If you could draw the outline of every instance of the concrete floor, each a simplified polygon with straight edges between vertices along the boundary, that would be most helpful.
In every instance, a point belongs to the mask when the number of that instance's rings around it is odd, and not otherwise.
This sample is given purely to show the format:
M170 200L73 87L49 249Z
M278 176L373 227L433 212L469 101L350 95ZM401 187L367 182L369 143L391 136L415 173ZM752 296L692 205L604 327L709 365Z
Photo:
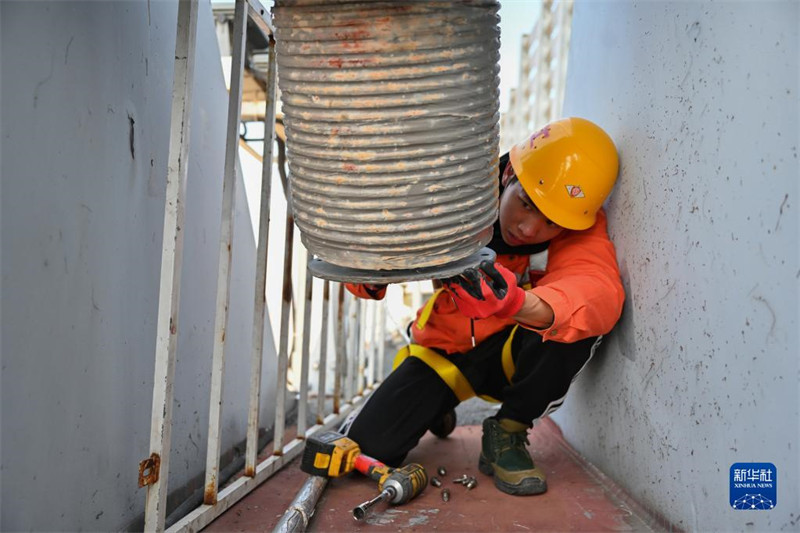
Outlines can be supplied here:
M356 522L352 516L352 508L377 494L375 482L357 474L333 480L323 494L309 525L308 531L535 531L665 531L674 529L648 513L611 481L577 454L565 441L557 425L547 418L530 432L531 449L537 464L547 473L549 489L545 495L527 497L511 496L497 491L489 477L479 473L477 467L481 433L479 422L494 409L476 404L464 407L461 422L470 421L471 425L461 425L445 440L427 434L407 460L421 463L431 476L441 465L447 469L445 485L452 492L449 502L442 501L441 489L430 486L418 497L405 505L396 507L378 504L364 522ZM242 500L207 527L207 531L272 531L307 477L299 468L296 460ZM479 485L471 491L451 481L462 474L477 476Z

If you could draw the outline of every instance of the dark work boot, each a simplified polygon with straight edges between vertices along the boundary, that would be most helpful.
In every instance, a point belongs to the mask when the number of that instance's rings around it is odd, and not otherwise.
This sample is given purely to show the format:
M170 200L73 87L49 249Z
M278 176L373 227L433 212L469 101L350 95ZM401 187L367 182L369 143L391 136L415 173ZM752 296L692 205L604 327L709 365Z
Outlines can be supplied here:
M531 495L544 493L547 489L546 476L534 463L526 447L529 443L527 437L528 426L524 424L508 419L500 419L488 418L483 421L482 449L479 462L479 469L482 473L493 476L496 487L503 492L514 495Z
M433 434L440 438L446 438L455 429L457 422L456 413L454 409L447 412L440 418L433 423L429 429Z

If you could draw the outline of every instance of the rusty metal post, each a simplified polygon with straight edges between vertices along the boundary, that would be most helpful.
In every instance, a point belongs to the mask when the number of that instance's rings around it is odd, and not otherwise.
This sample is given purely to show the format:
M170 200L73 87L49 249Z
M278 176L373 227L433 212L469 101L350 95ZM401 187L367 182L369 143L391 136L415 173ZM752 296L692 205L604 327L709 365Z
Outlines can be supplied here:
M343 363L345 360L346 349L345 328L345 289L344 284L338 283L337 307L336 322L334 378L333 401L333 413L337 415L340 411L340 407L342 394L343 368Z
M285 426L285 419L287 384L289 355L288 350L288 340L290 312L292 300L292 271L294 228L294 219L291 212L290 206L287 201L285 240L285 246L282 301L278 358L278 365L276 389L277 393L275 417L275 428L273 446L273 454L278 455L282 454Z
M354 329L358 332L355 340L357 357L357 365L354 377L356 379L354 388L355 394L363 394L364 390L365 379L366 359L367 323L366 319L367 315L367 300L359 299L358 302L356 323Z
M365 348L367 356L367 371L366 376L367 388L372 389L376 380L376 364L375 357L376 353L375 346L375 322L377 311L377 306L380 302L372 300L366 302L366 315L364 321L365 333L364 337L365 343Z
M378 303L377 324L377 337L376 341L377 347L377 364L378 380L382 381L386 378L385 371L385 367L384 363L385 359L386 337L386 301L382 301Z
M313 276L310 270L306 269L306 275L304 291L304 304L303 311L301 360L300 383L300 395L298 411L297 434L297 438L305 438L307 427L309 384L308 381L309 373L310 351L310 338L313 290Z
M318 364L318 386L317 409L316 424L322 424L324 420L324 411L326 394L328 338L330 333L329 322L330 294L330 281L324 280L323 287L320 348Z
M357 394L357 381L356 377L358 369L359 347L359 320L360 300L351 296L349 300L347 327L347 335L346 339L348 347L346 354L348 358L347 365L345 399L348 401Z
M225 339L229 315L230 286L235 204L236 175L238 155L238 134L241 108L247 14L247 6L243 0L238 0L235 7L231 86L229 95L222 205L222 217L220 238L213 353L212 365L210 403L209 410L209 431L207 449L204 503L212 506L217 500L221 435L220 431L225 357Z
M269 234L273 148L275 131L276 99L276 86L277 72L275 56L275 42L270 38L268 52L269 61L268 68L266 100L267 107L264 119L265 130L262 163L262 182L255 285L252 352L251 359L250 401L248 416L248 428L245 458L245 475L253 477L255 472L258 442L261 379L263 352L263 334L265 322L266 300L266 280Z
M178 3L177 30L171 107L170 136L162 247L158 309L150 441L151 461L157 474L152 483L148 485L145 507L145 531L162 531L165 526L168 472L170 452L174 378L177 343L183 244L184 205L188 168L188 155L198 4L196 0L185 0Z

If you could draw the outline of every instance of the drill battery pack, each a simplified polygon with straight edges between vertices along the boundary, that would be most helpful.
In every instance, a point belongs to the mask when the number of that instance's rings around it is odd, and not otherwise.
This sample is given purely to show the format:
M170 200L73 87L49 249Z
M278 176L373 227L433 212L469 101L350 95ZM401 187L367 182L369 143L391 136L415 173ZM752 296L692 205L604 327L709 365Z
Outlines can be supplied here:
M360 453L360 449L357 443L342 434L331 431L327 431L312 436L307 439L301 462L301 470L309 474L325 477L338 477L353 471L356 458Z

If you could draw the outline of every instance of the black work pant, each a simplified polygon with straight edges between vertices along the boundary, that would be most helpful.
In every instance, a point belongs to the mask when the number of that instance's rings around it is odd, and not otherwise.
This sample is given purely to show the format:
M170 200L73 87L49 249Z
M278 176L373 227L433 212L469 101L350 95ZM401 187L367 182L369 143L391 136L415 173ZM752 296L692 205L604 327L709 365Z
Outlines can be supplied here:
M467 353L448 356L469 381L477 395L488 395L503 402L496 417L511 419L531 426L533 421L551 412L560 406L573 379L593 354L597 336L569 344L550 341L544 342L539 334L521 327L516 330L511 346L515 369L510 384L503 370L501 356L503 347L512 328L498 332ZM363 452L392 466L400 465L410 450L415 447L428 428L459 403L458 398L434 370L416 357L407 357L399 367L392 372L367 401L350 426L348 434L361 448Z

